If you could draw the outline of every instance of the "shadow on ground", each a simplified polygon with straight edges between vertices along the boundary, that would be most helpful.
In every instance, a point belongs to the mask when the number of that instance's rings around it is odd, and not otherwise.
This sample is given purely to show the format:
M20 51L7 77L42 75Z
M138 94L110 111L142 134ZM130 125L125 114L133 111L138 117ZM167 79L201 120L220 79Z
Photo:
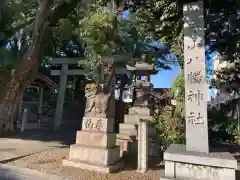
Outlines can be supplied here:
M21 133L19 132L14 133L14 135L7 136L6 138L12 139L31 140L46 142L60 142L61 144L69 146L70 145L75 143L76 137L76 133L77 129L71 129L68 131L61 131L57 133L52 132L54 131L48 130L27 130Z
M236 172L236 180L240 180L240 171L238 169Z
M123 171L128 171L137 170L137 157L134 157L129 155L125 155L123 159L124 161L124 166ZM160 159L154 158L156 159L152 158L149 158L148 161L148 169L151 170L159 170L164 168L164 166L160 165Z
M0 172L0 179L3 180L23 180L23 178L16 177L13 172Z
M7 168L1 167L0 170L0 179L3 180L26 180L27 177L17 175L16 172L15 172L12 170Z
M220 142L212 141L210 147L211 145L211 151L214 152L226 152L235 153L240 152L240 146L235 144L233 144L226 142Z

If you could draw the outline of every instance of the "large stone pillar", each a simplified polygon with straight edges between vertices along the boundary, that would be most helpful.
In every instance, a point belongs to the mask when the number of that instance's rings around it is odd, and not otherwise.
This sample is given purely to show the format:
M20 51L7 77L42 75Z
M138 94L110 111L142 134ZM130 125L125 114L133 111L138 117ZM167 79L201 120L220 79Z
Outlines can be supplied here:
M200 180L235 180L235 170L237 167L237 161L229 152L221 153L209 153L208 127L207 108L207 104L209 92L206 82L205 67L205 58L204 35L204 23L203 2L201 1L185 4L183 8L184 32L184 49L185 93L185 107L186 145L181 145L173 144L164 152L165 170L165 175L159 179L164 180L174 180L178 179L191 180L195 179Z

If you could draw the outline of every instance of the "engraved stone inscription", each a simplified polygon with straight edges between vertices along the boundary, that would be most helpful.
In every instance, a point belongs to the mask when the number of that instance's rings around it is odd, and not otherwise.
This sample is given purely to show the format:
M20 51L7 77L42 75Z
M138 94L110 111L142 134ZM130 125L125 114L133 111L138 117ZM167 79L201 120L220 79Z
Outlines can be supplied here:
M203 124L204 124L204 120L203 117L200 112L196 113L194 112L190 112L188 116L188 123L194 126L196 125Z
M99 118L89 117L84 117L82 123L82 130L94 131L101 132L113 132L114 130L114 125L113 127L114 120L110 118L105 118L97 117Z
M82 128L87 130L102 131L106 131L107 129L107 119L105 118L83 118L82 126L83 124Z
M92 119L86 119L85 123L84 124L86 129L92 129L93 125L92 121L90 120Z
M97 121L97 122L95 126L95 127L99 132L101 130L102 126L102 120L100 119L98 120Z
M204 83L204 79L202 74L202 70L196 70L198 71L189 72L187 75L187 79L189 84L202 84Z
M188 101L192 102L196 102L198 106L200 106L200 102L203 100L204 96L203 92L202 94L199 88L197 91L191 90L189 90L187 96L188 94Z
M102 126L102 121L103 120L99 119L95 122L94 122L89 118L90 119L86 119L84 123L85 130L86 129L91 129L89 130L95 129L99 131L101 130Z

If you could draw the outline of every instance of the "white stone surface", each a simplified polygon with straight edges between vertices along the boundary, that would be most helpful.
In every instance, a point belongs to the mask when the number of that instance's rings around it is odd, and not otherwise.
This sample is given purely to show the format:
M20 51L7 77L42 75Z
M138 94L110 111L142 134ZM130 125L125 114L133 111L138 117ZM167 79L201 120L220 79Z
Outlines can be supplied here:
M107 133L97 132L85 131L81 130L83 131L77 131L76 142L76 144L81 145L92 145L104 148L108 148L115 147L116 145L116 134L114 133Z
M175 144L170 146L164 154L165 168L165 176L160 179L182 180L235 180L235 169L237 169L237 160L229 153L206 153L190 152L185 149L182 145L177 145Z
M186 128L186 143L188 151L205 152L209 152L208 135L207 107L207 105L209 89L207 89L206 81L205 64L205 50L204 45L200 47L194 46L195 44L194 40L198 38L204 39L204 23L203 4L202 0L197 2L189 3L184 5L183 11L184 31L184 64L185 86L185 96Z
M213 166L225 168L237 169L237 162L235 158L228 152L223 152L209 153L193 152L187 151L185 145L173 144L168 147L168 148L164 153L164 160L168 161L177 162L187 163L198 164L208 166Z
M143 119L147 119L150 121L148 122L153 122L153 117L151 116L144 116L127 114L125 115L124 116L124 123L129 124L138 124L140 117Z
M186 177L189 179L208 180L234 180L235 178L235 170L233 169L228 169L210 166L206 166L193 164L175 163L175 176L180 179L186 179Z
M101 148L92 146L86 147L88 146L80 146L75 144L70 146L69 159L75 161L73 160L84 162L91 164L102 165L107 166L113 164L118 160L120 159L120 147L117 146L113 148L109 149Z
M168 177L174 177L175 173L175 163L170 161L166 161L165 164L165 176Z
M128 135L132 136L130 135L134 136L137 136L137 133L138 125L134 124L130 124L120 123L119 126L119 132L122 134Z
M129 115L136 115L147 116L151 116L151 110L147 107L133 107L129 108Z
M139 124L138 141L138 171L142 173L145 173L147 171L148 163L148 122L145 120L140 120Z
M189 164L178 162L170 162L166 161L164 165L168 164L168 169L165 168L165 176L160 178L162 180L235 180L235 169L224 168L211 166L207 166L195 164Z

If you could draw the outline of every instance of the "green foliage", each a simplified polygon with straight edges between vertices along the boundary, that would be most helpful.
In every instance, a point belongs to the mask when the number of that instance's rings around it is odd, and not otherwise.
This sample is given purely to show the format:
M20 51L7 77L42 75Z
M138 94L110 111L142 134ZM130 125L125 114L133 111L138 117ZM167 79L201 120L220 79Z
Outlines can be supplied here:
M94 60L95 58L96 60L99 55L103 57L107 57L112 56L116 50L116 45L114 35L116 28L117 19L116 15L112 14L113 13L104 12L102 8L101 8L96 11L97 12L91 13L91 14L80 21L80 36L87 45L87 54Z
M158 133L158 145L160 149L162 152L165 151L168 146L174 143L183 143L184 141L184 133L183 120L177 116L175 117L174 118L174 124L175 128L173 129L171 129L171 107L167 106L162 110L162 113L158 116L154 118L155 121L157 125L156 126Z
M175 99L179 102L183 102L185 98L185 90L184 75L183 71L179 74L181 75L178 75L174 81L173 85L171 89L171 94L173 98L174 96L174 100Z
M102 8L97 8L96 11L90 13L84 18L79 22L80 27L79 28L79 37L85 45L85 54L87 58L86 60L81 62L87 70L88 75L93 76L96 74L98 77L102 71L101 67L107 64L111 63L113 54L117 51L118 45L115 40L116 33L118 21L116 15L112 13L107 12Z
M151 24L153 21L153 13L148 9L144 8L140 8L136 10L136 11L129 15L129 18L131 23L136 30L137 35L144 41L152 37L148 37L152 34L149 33L152 31L152 24Z
M239 11L240 5L239 1L234 0L224 1L220 3L216 0L215 0L205 2L206 14L206 27L208 27L205 32L206 36L206 41L211 51L216 51L220 54L225 56L223 60L232 63L232 65L221 70L217 72L215 72L217 77L211 85L218 88L221 86L225 86L231 91L239 91L239 75L238 68L239 70L240 50L239 46L240 42L240 32L239 30L240 26Z
M182 73L178 76L176 78L171 89L171 96L176 100L176 104L175 109L171 109L174 107L167 106L161 110L161 112L159 116L155 117L156 126L158 131L158 143L161 150L162 151L164 151L170 144L175 143L183 143L184 141L184 127L185 115L184 108L185 104L184 101L185 97L184 76L183 72L180 72ZM171 129L171 119L174 119L174 129Z
M5 1L1 2L0 9L0 40L4 41L3 42L5 46L12 37L13 36L22 29L23 29L32 23L36 14L37 3L31 0L18 0L20 1L12 0L8 0L10 1Z
M72 31L74 31L74 27L72 23L69 19L60 19L57 25L54 29L56 30L58 35L59 35L60 40L64 41L69 40L70 40L70 39L72 36L74 32Z
M219 108L210 108L208 111L208 117L209 131L210 139L213 139L219 141L225 141L227 140L231 142L235 142L236 138L240 137L239 136L237 119L233 117L235 116L236 110L236 101L229 101L229 102L225 104L221 104Z
M129 11L133 14L129 17L134 27L138 29L139 36L146 41L150 39L152 41L157 41L165 45L170 48L170 49L178 58L179 63L183 68L183 33L182 28L183 24L182 19L182 12L183 11L179 10L178 1L174 0L162 0L140 1L134 0L132 8ZM163 59L167 63L177 63L176 60L167 61Z

